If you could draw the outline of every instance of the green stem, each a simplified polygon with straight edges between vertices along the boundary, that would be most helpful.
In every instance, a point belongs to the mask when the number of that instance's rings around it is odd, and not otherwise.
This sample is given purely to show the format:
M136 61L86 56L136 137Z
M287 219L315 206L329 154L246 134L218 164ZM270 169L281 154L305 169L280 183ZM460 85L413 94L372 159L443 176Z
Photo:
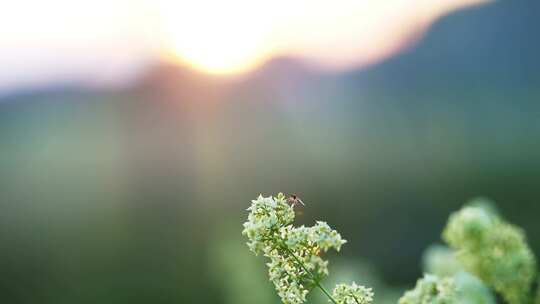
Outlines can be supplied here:
M282 243L281 246L283 248L289 253L302 268L303 270L311 276L316 285L330 300L333 304L338 304L337 302L330 294L320 283L316 276L310 271L308 270L304 264L294 253L286 244ZM285 225L282 226L285 226L292 223L292 222Z
M330 294L320 283L312 272L308 270L304 264L286 245L282 245L282 249L283 247L295 260L302 268L304 271L310 275L315 283L315 284L334 304L338 304L337 302Z

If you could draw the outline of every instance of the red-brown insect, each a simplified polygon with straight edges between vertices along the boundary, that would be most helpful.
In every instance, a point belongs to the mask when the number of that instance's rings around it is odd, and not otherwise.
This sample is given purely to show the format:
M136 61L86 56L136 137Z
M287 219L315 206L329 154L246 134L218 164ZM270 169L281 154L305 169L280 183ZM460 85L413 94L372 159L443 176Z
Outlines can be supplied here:
M297 195L293 194L288 197L287 202L288 203L291 205L295 205L299 203L304 206L306 205L303 202Z

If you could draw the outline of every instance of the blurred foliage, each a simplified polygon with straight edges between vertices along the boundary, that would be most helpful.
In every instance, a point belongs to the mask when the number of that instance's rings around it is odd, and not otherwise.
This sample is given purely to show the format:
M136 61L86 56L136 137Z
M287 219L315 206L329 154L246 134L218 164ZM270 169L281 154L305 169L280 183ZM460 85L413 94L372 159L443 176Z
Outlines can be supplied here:
M486 285L479 279L473 275L465 271L455 257L455 252L444 245L430 245L426 250L423 257L423 268L424 272L433 274L442 277L453 277L457 290L457 295L458 303L469 304L492 304L496 303L495 297Z
M227 304L250 304L257 303L264 304L279 303L279 300L275 294L270 283L267 279L267 270L262 262L262 257L254 257L247 249L244 238L241 238L238 232L238 227L234 229L225 226L217 231L211 240L208 249L208 259L209 271L215 283L219 288L221 296L221 302Z
M467 271L471 272L502 295L508 303L515 304L530 303L530 297L531 285L537 275L536 260L534 255L527 243L525 234L523 230L505 221L490 208L486 208L481 204L473 203L452 214L443 233L443 238L450 246L456 250L456 257Z
M385 282L382 276L371 263L361 258L350 259L336 257L332 259L332 263L329 267L330 276L324 280L324 284L328 286L334 286L339 283L344 282L357 282L369 287L372 288L375 293L373 303L384 304L395 304L403 292L405 288L391 286ZM323 294L317 293L312 293L309 303L321 304L328 303L328 299Z
M444 278L440 278L437 276L430 274L425 274L424 277L418 280L414 289L405 292L405 293L398 301L399 304L455 304L460 303L457 297L457 288L453 279L448 277Z
M533 303L533 297L531 291L533 281L537 276L536 261L534 255L526 243L525 234L521 229L503 220L493 202L485 198L478 198L472 200L461 209L451 214L442 235L443 239L453 248L440 245L430 245L423 255L423 266L425 272L453 280L457 289L456 299L458 303L498 303L488 287L492 288L501 295L507 303ZM417 297L416 302L422 302L421 298ZM413 291L416 296L420 295L418 291Z

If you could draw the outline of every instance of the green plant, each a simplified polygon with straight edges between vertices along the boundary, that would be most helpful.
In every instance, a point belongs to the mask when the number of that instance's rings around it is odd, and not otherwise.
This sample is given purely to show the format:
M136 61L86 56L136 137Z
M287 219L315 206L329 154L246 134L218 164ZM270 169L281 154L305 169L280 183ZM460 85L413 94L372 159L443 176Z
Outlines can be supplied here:
M525 234L520 228L508 223L501 218L490 204L485 204L477 200L451 215L442 237L456 252L456 257L465 270L480 278L484 283L499 293L509 304L525 304L532 303L531 286L536 276L536 262L533 254L526 242Z
M271 261L267 264L269 277L284 304L296 304L305 303L308 292L314 288L319 288L329 299L333 304L368 304L372 302L373 294L372 289L353 283L349 285L338 284L331 295L321 284L322 278L328 274L327 263L320 255L332 248L338 251L346 242L337 231L332 229L324 222L318 221L313 227L296 227L292 225L295 218L294 203L289 204L284 194L280 193L275 197L265 197L259 196L248 209L249 213L248 220L244 225L243 233L248 239L248 248L257 255L262 254Z
M334 286L342 282L349 282L361 279L362 284L371 288L377 292L373 297L373 302L379 304L396 304L398 300L404 292L405 288L389 284L384 279L376 266L360 258L349 258L341 256L337 256L331 260L333 261L329 267L329 275L324 282L329 286ZM323 293L315 293L307 299L310 304L320 304L329 302L327 298Z
M456 298L458 303L463 304L496 304L495 297L489 288L479 279L475 276L465 271L455 256L455 252L447 246L435 244L428 247L423 256L423 268L424 272L436 275L440 277L450 277L454 279L455 284L457 291Z
M527 244L525 234L520 228L508 223L500 216L491 202L485 199L476 199L451 215L442 235L449 246L436 245L429 247L424 255L423 262L425 274L423 278L419 279L414 289L406 292L399 300L398 304L495 304L496 298L490 289L498 293L508 304L540 304L540 288L534 293L532 286L537 276L535 257ZM313 227L296 227L292 225L295 217L294 204L289 204L282 193L273 198L260 196L252 202L248 219L244 226L243 234L249 238L248 247L256 254L263 254L271 260L268 264L270 278L283 302L287 304L299 304L305 302L307 293L317 286L335 304L370 304L374 296L371 289L353 283L349 285L338 284L331 295L320 283L321 279L328 274L327 262L321 258L321 253L333 248L337 251L347 242L342 239L338 232L332 229L324 222L319 222Z
M423 278L418 280L414 289L406 292L399 300L399 304L415 304L419 303L424 304L446 304L457 303L456 298L456 289L454 281L452 278L439 278L438 276L426 274Z

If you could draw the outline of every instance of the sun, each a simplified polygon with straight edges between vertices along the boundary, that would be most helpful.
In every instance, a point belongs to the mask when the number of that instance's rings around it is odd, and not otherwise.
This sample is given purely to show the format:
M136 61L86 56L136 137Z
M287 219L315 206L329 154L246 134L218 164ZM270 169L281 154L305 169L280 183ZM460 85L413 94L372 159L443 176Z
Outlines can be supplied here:
M264 58L262 51L258 46L255 39L248 39L253 33L241 33L237 31L209 28L199 28L197 35L214 37L213 39L195 38L189 38L188 34L177 36L181 33L175 32L166 49L173 59L182 62L209 73L218 74L231 74L244 72L259 64Z
M185 63L205 72L216 74L230 74L241 73L253 68L269 57L272 52L272 47L267 44L267 34L271 29L271 21L264 17L269 14L255 14L259 10L254 4L259 1L239 0L218 1L210 0L187 1L169 0L162 0L160 12L164 30L165 51L168 57L180 62Z

